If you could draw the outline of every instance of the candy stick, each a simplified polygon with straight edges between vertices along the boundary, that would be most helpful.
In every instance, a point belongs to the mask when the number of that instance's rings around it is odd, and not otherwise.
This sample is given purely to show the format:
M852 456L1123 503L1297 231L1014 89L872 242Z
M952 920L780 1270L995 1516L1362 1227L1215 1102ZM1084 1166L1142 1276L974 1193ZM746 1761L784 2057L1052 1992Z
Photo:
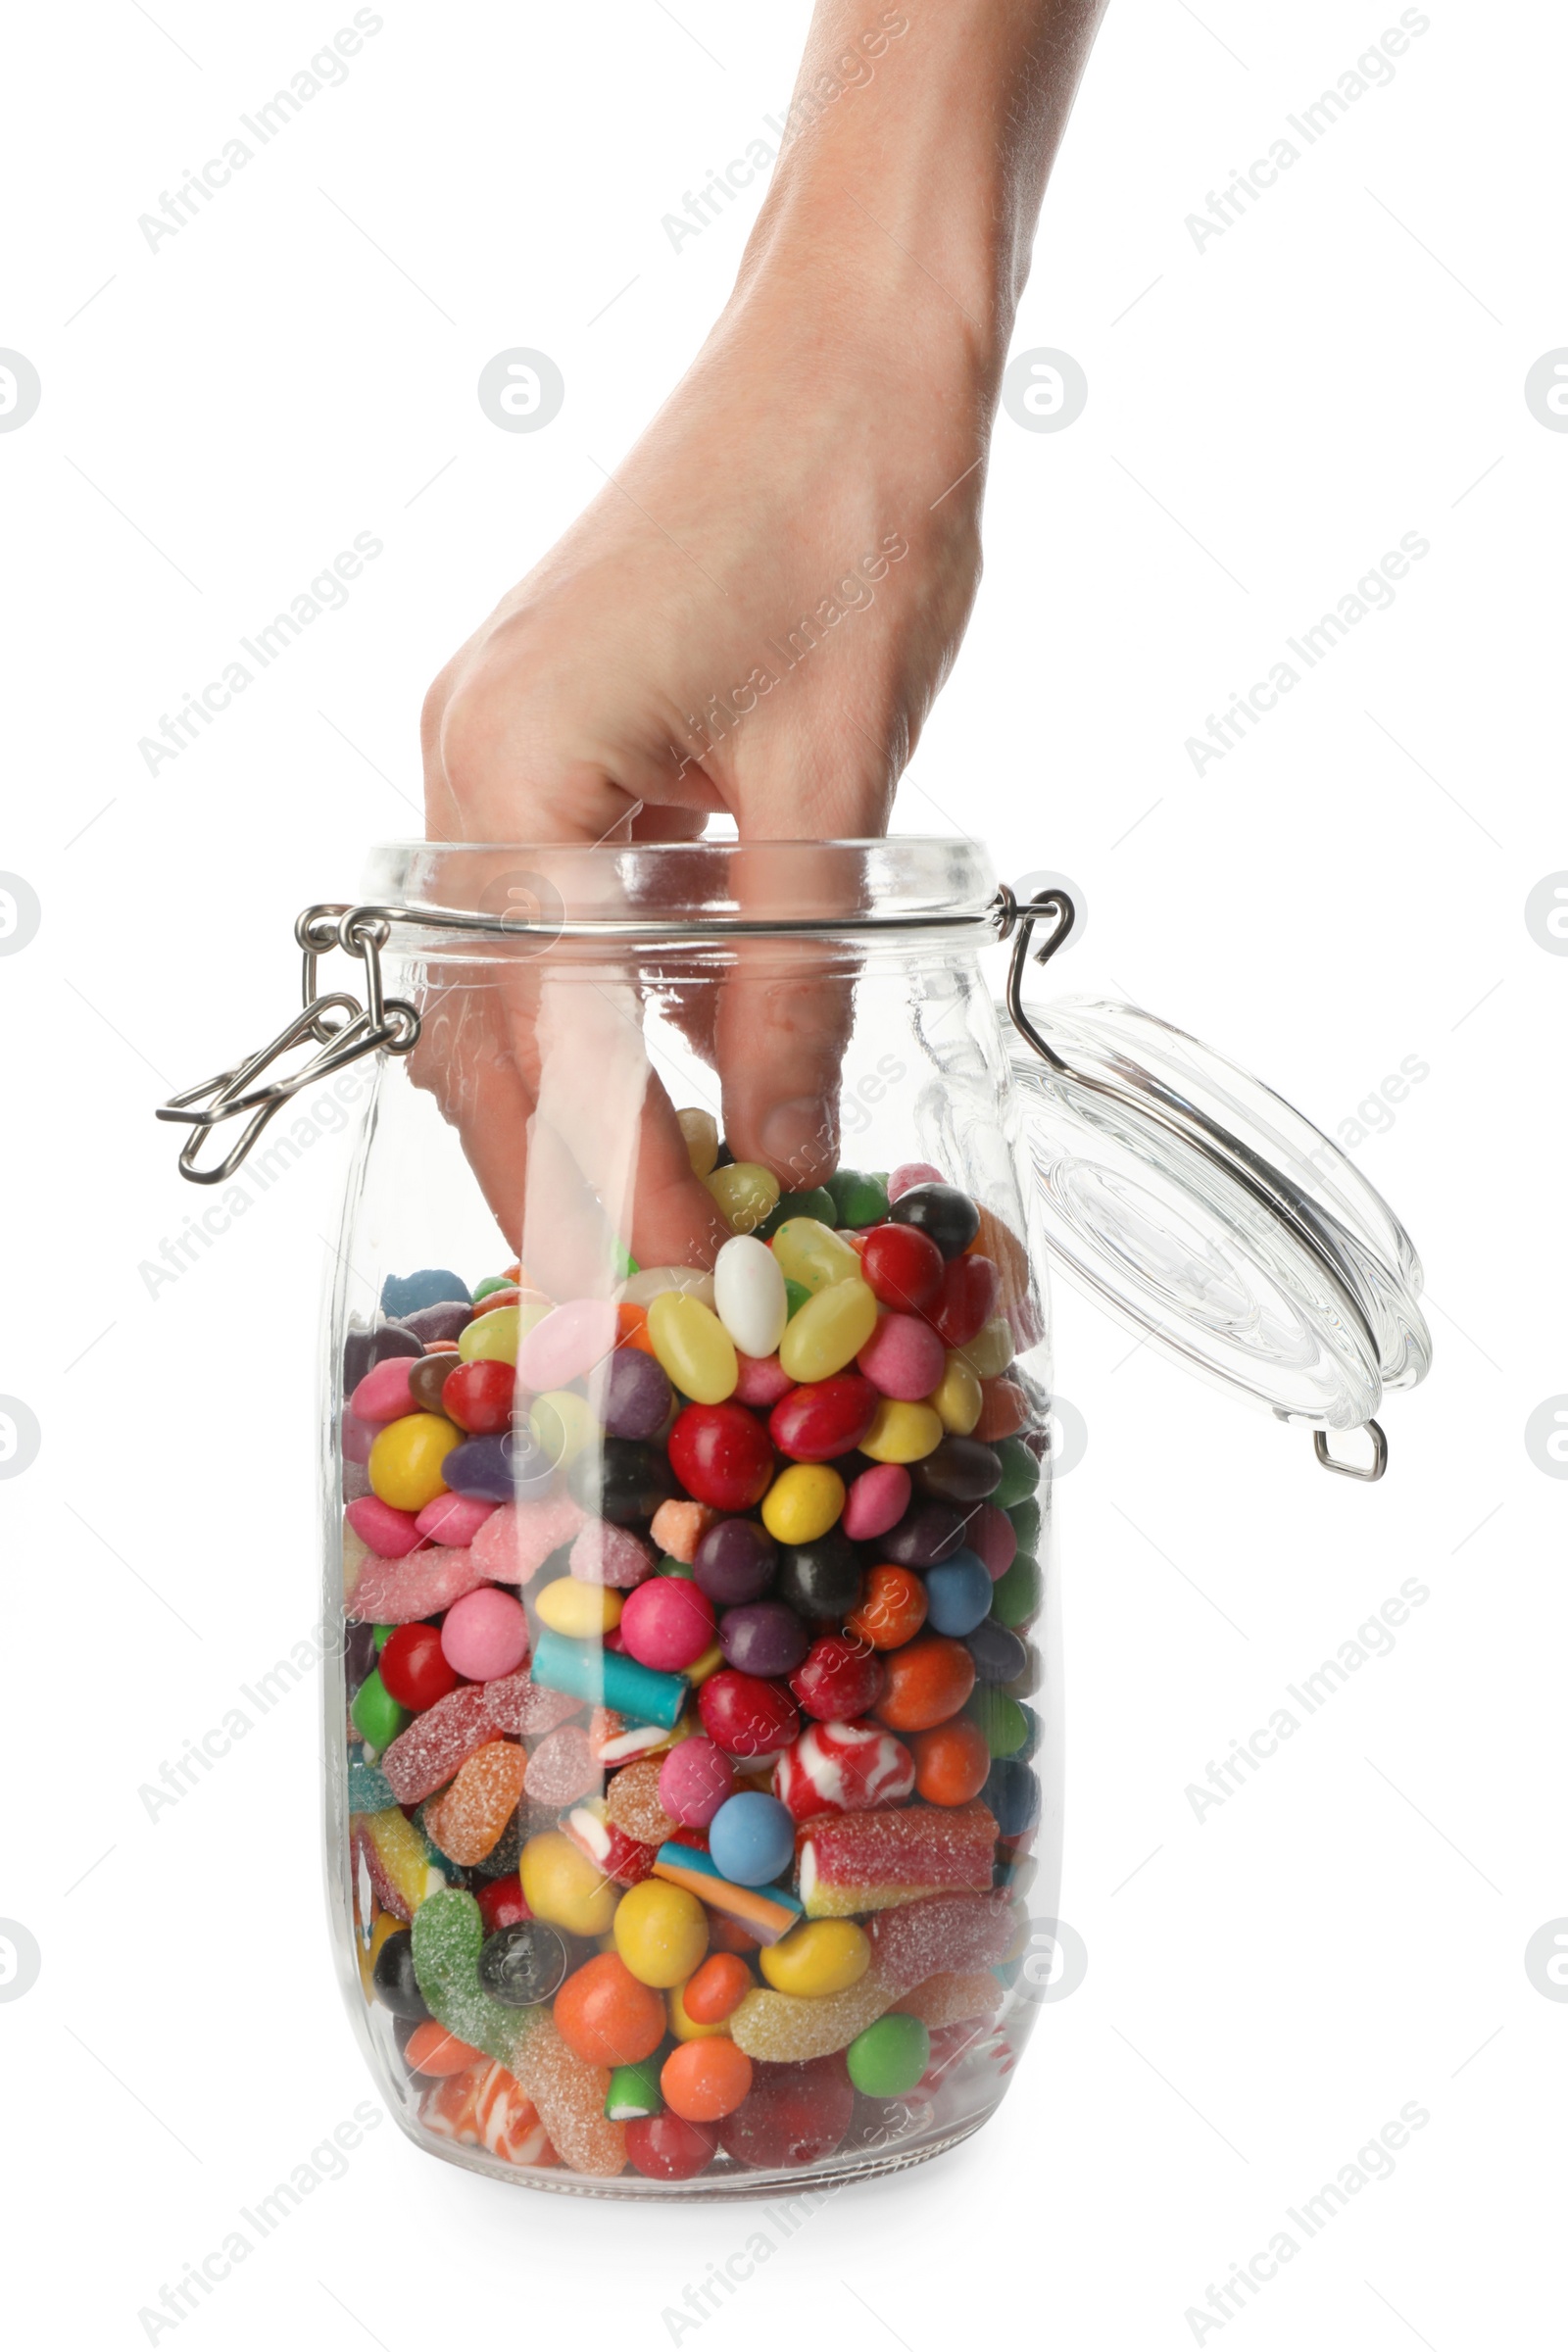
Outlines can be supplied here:
M531 1669L535 1683L613 1709L628 1716L670 1729L678 1719L689 1695L687 1678L651 1669L623 1654L602 1650L598 1643L574 1640L546 1630L539 1634Z
M802 1907L795 1896L777 1887L745 1887L725 1881L706 1851L673 1841L661 1845L652 1875L690 1889L706 1904L740 1922L761 1944L773 1944L799 1923Z
M808 1917L849 1916L898 1905L938 1892L960 1889L983 1890L991 1886L997 1833L995 1818L984 1805L925 1806L815 1817L799 1833L799 1886Z

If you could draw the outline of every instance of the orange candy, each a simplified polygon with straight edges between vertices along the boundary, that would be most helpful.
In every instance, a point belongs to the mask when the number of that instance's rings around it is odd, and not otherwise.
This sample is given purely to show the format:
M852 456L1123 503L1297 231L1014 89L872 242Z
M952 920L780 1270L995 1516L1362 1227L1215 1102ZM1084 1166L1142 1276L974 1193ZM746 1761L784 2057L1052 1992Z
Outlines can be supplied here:
M760 1948L760 1939L738 1921L729 1919L714 1911L710 1911L709 1921L710 1950L741 1954L752 1954Z
M983 1254L995 1263L1001 1276L997 1310L1006 1315L1021 1348L1033 1347L1045 1336L1037 1302L1030 1298L1028 1255L1021 1242L988 1207L980 1205L978 1232L964 1254Z
M934 1728L915 1734L909 1742L916 1766L915 1791L930 1803L947 1806L963 1805L980 1793L992 1764L988 1742L979 1726L970 1718L960 1715Z
M651 1355L655 1353L648 1326L647 1309L640 1305L624 1301L617 1304L617 1345L631 1347Z
M847 1631L881 1650L896 1649L912 1639L925 1621L928 1606L925 1587L919 1576L906 1567L890 1563L874 1566L864 1581L860 1601L847 1621Z
M733 1953L718 1952L710 1954L686 1984L683 1997L687 2015L694 2023L707 2025L718 2023L729 2017L753 1984L751 1973L742 1959Z
M658 1991L636 1979L615 1951L600 1954L566 1978L556 1996L552 2013L558 2031L572 2052L589 2065L609 2067L636 2063L650 2056L663 2037L665 2023L664 2006Z
M711 2123L737 2110L752 2089L753 2061L727 2037L711 2037L682 2043L664 2062L659 2082L667 2107L685 2122Z
M519 1744L503 1739L487 1742L466 1759L448 1788L429 1804L425 1817L429 1835L443 1853L465 1868L481 1862L491 1852L521 1797L528 1757Z
M889 1729L899 1733L921 1732L949 1722L967 1701L975 1682L975 1667L969 1652L957 1640L929 1634L903 1648L891 1652L885 1660L886 1682L883 1695L873 1713Z
M487 2062L482 2052L459 2039L433 2019L427 2019L416 2026L405 2048L404 2057L414 2071L430 2078L450 2077L473 2066L483 2067Z
M995 1443L1016 1434L1027 1426L1030 1416L1029 1399L1020 1385L1002 1377L981 1381L982 1402L980 1414L971 1435L984 1443Z

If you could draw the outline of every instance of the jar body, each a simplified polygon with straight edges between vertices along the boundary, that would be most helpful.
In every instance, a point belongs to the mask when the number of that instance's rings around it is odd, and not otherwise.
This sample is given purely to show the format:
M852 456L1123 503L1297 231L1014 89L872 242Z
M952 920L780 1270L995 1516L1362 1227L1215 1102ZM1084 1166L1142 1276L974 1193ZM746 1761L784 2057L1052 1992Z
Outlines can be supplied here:
M912 876L951 928L830 927L888 884L850 845L823 866L741 852L420 853L441 869L372 873L381 897L529 909L517 937L393 933L387 986L421 1010L419 1048L377 1069L347 1189L324 1348L323 1509L326 1622L342 1629L324 1680L328 1892L351 2015L394 2115L422 2146L491 2176L567 2191L660 2197L761 2194L903 2168L967 2136L998 2104L1040 1999L1030 1925L1054 1922L1060 1844L1060 1682L1046 1429L1051 1374L1043 1275L1030 1264L1004 1049L973 947L990 881L972 851L954 874ZM823 922L809 937L723 936L723 911L769 908L772 890ZM606 909L640 925L625 941L588 928Z

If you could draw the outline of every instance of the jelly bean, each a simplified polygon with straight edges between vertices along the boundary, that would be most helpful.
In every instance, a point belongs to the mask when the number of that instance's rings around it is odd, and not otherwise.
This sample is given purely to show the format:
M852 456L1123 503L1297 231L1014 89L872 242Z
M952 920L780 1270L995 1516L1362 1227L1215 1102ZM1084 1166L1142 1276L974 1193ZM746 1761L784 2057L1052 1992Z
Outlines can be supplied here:
M786 1547L780 1554L775 1595L803 1618L844 1618L858 1604L863 1577L858 1552L842 1532L835 1528L809 1544ZM804 1644L791 1665L804 1653ZM770 1671L788 1671L783 1666Z
M551 1628L538 1637L530 1670L535 1685L615 1708L641 1722L671 1727L679 1719L689 1691L683 1677L649 1669L628 1655L602 1649L596 1642L564 1638ZM578 1589L590 1592L598 1589L583 1585Z
M909 1744L915 1761L915 1790L928 1803L951 1806L968 1803L985 1788L992 1759L988 1739L978 1723L961 1713L939 1727L913 1734Z
M837 1224L847 1227L872 1226L889 1215L889 1195L886 1182L877 1176L841 1168L825 1181L837 1212Z
M765 1428L747 1408L734 1402L699 1403L688 1404L673 1423L668 1440L668 1461L675 1475L693 1498L719 1511L740 1512L752 1508L768 1493L773 1471L773 1453Z
M744 1960L732 1953L712 1952L679 1990L685 2016L693 2026L710 2029L726 2021L755 1982Z
M662 1759L658 1774L658 1800L672 1824L701 1830L708 1827L722 1804L735 1792L735 1763L704 1735L680 1740Z
M719 1142L718 1124L710 1111L694 1107L680 1110L676 1116L686 1146L692 1171L698 1178L706 1178L716 1164Z
M486 1498L455 1495L449 1493L438 1496L416 1516L415 1524L420 1538L438 1544L461 1547L470 1544L480 1529L493 1514L497 1507Z
M984 1398L981 1382L958 1350L950 1350L946 1357L942 1375L927 1399L949 1435L967 1436L974 1432L981 1416Z
M453 2035L435 2020L426 2017L410 2036L404 2050L405 2060L412 2070L429 2079L440 2079L456 2075L476 2064L486 2064L480 2051Z
M719 1519L704 1533L693 1555L694 1578L699 1588L716 1605L728 1607L759 1599L773 1582L778 1556L773 1539L754 1521L738 1517Z
M1037 1777L1028 1763L1015 1756L994 1760L984 1786L983 1800L996 1818L999 1833L1005 1838L1021 1837L1037 1825L1041 1808L1041 1791Z
M345 1408L340 1418L339 1429L339 1447L345 1467L345 1500L357 1498L349 1493L349 1467L368 1463L372 1446L385 1425L367 1423ZM362 1493L369 1491L367 1484Z
M611 1353L616 1344L617 1326L613 1302L598 1299L575 1299L555 1307L533 1325L521 1342L516 1356L518 1380L536 1393L564 1388L573 1381L585 1377Z
M717 1810L709 1828L709 1852L720 1876L741 1886L764 1886L784 1872L793 1859L795 1823L787 1808L775 1796L749 1790L729 1797Z
M806 1286L786 1276L786 1300L789 1317L793 1319L813 1295Z
M380 1298L381 1311L388 1316L401 1317L438 1303L469 1300L469 1292L462 1277L446 1268L424 1268L406 1276L388 1275L383 1282Z
M619 2065L612 2069L604 2110L611 2120L626 2123L655 2116L662 2112L662 2102L658 2085L658 2066L645 2060L636 2064Z
M804 1822L822 1812L858 1811L899 1803L912 1791L916 1772L911 1751L891 1734L871 1724L843 1721L812 1722L774 1766L773 1789L797 1822Z
M774 1234L769 1247L785 1277L812 1294L860 1277L860 1258L845 1240L818 1219L798 1216L785 1221Z
M564 1942L554 1928L529 1916L498 1926L487 1936L477 1958L478 1984L492 1999L509 2008L529 2008L552 1998L566 1979L569 1962ZM478 1898L482 1917L489 1921L484 1892Z
M640 1270L622 1286L621 1298L624 1302L648 1308L656 1298L673 1290L695 1298L702 1303L712 1309L715 1296L712 1273L698 1268L679 1266L662 1266Z
M543 1494L553 1480L554 1465L530 1430L521 1427L503 1434L467 1438L445 1456L441 1468L448 1487L461 1494L496 1502L510 1500L518 1495Z
M843 1374L792 1389L772 1409L767 1431L774 1446L793 1461L828 1462L856 1448L872 1424L879 1404L878 1391L870 1378L856 1374Z
M782 1224L793 1218L811 1218L832 1230L840 1221L832 1194L825 1186L799 1192L782 1194L769 1215L757 1230L760 1239L770 1240Z
M859 1982L871 1965L872 1947L864 1930L852 1921L839 1919L806 1920L778 1943L761 1951L760 1964L766 1983L780 1992L821 1998L843 1991Z
M804 2062L756 2065L751 2093L739 2109L718 2123L719 2145L734 2161L760 2169L801 2168L826 2159L841 2145L854 2116L855 2093L836 2044L834 2053ZM829 2003L808 2001L799 2006L825 2017ZM753 2000L784 2001L786 1996L755 1991L743 2009ZM851 2002L863 1995L857 1986L833 2001Z
M462 1435L444 1416L414 1412L386 1425L372 1444L368 1467L372 1491L381 1501L415 1514L444 1491L449 1482L442 1477L442 1464Z
M816 1292L789 1322L779 1351L782 1368L800 1383L821 1382L848 1366L874 1334L879 1310L873 1293L858 1276L826 1287Z
M376 1424L388 1422L418 1408L411 1396L410 1383L416 1360L406 1357L392 1357L384 1360L368 1371L354 1390L349 1401L350 1408L360 1419Z
M620 1619L620 1635L626 1650L638 1663L662 1673L677 1674L694 1662L713 1640L714 1614L711 1602L694 1584L682 1579L654 1578L627 1595Z
M619 1892L562 1832L549 1830L529 1838L523 1846L517 1867L521 1888L533 1916L574 1936L599 1936L609 1929L616 1911Z
M999 1467L999 1478L992 1493L998 1507L1008 1511L1033 1496L1041 1479L1041 1463L1032 1450L1018 1437L1009 1437L999 1444L994 1450Z
M738 1377L734 1396L736 1401L754 1408L769 1408L790 1392L794 1384L783 1370L776 1353L755 1358L738 1349ZM788 1288L786 1284L786 1303L788 1307Z
M615 1909L613 1927L616 1951L634 1978L645 1985L662 1989L689 1979L705 1956L708 1943L707 1913L695 1893L652 1877L625 1892Z
M571 1541L584 1523L584 1511L574 1499L560 1494L505 1503L498 1509L488 1505L489 1514L472 1540L473 1556L482 1574L496 1582L526 1585L556 1550Z
M911 1640L924 1624L928 1607L924 1581L909 1568L885 1562L868 1571L859 1604L847 1620L846 1632L881 1650L897 1648Z
M608 1361L599 1392L599 1407L607 1433L617 1439L646 1442L659 1436L667 1421L673 1399L668 1377L659 1360L635 1348L617 1347Z
M514 1873L487 1881L475 1892L487 1935L531 1918L531 1913L522 1892L518 1877Z
M969 1196L943 1182L924 1182L902 1191L890 1209L892 1220L928 1234L948 1260L960 1255L975 1238L979 1227L979 1212Z
M345 1512L347 1523L375 1555L388 1559L401 1558L414 1549L422 1539L416 1519L412 1513L394 1508L373 1495L348 1503Z
M991 1615L972 1629L965 1642L979 1681L992 1685L1004 1685L1014 1682L1027 1670L1029 1652L1026 1644L1018 1635Z
M681 1293L668 1292L654 1299L649 1310L649 1331L657 1358L676 1388L699 1404L717 1405L732 1395L738 1375L735 1346L714 1311Z
M395 1323L382 1323L373 1331L350 1331L345 1340L343 1362L343 1388L349 1395L374 1364L393 1356L419 1357L423 1350L423 1343L412 1332Z
M355 1696L350 1710L353 1722L369 1748L379 1753L389 1746L408 1720L406 1712L385 1688L379 1671L372 1671L361 1685Z
M964 1541L968 1513L949 1503L920 1501L880 1541L878 1547L885 1559L923 1570L952 1555Z
M791 1691L807 1714L814 1719L851 1721L875 1707L882 1693L886 1671L878 1655L856 1640L832 1634L816 1641L789 1680Z
M902 1164L889 1175L887 1185L890 1200L896 1200L901 1195L916 1186L943 1181L942 1171L928 1162L915 1161Z
M984 1562L968 1549L961 1548L947 1561L930 1569L925 1577L928 1604L928 1622L936 1633L958 1638L972 1632L990 1612L994 1585Z
M568 1576L543 1586L533 1599L540 1622L554 1633L577 1641L590 1641L619 1626L625 1603L619 1592Z
M765 1599L726 1609L718 1628L723 1662L741 1673L766 1679L787 1674L805 1658L809 1642L808 1630L793 1608L780 1600Z
M788 1318L783 1272L770 1248L750 1234L739 1234L719 1249L714 1269L715 1311L736 1349L754 1358L767 1358L778 1348Z
M398 1704L417 1713L429 1708L458 1687L459 1672L445 1656L442 1631L427 1623L413 1623L394 1628L381 1651L378 1668L383 1685Z
M869 1541L887 1534L906 1512L912 1489L907 1470L901 1465L877 1465L860 1474L849 1487L842 1522L844 1534L856 1542Z
M936 1451L944 1437L943 1423L935 1409L926 1403L884 1398L866 1435L861 1439L859 1449L873 1461L897 1464L918 1464Z
M714 1168L705 1181L719 1209L735 1233L749 1235L765 1220L780 1199L779 1179L760 1163L734 1162L726 1166Z
M882 1313L871 1337L857 1357L859 1370L883 1397L914 1402L929 1396L943 1376L945 1363L943 1345L928 1323L916 1316L895 1312Z
M444 1350L438 1353L429 1353L409 1365L409 1382L408 1391L411 1409L426 1412L442 1411L442 1393L456 1360L455 1350Z
M734 2113L750 2093L753 2078L752 2061L725 2036L683 2042L665 2061L661 2074L661 2089L669 2111L690 2124L710 2124Z
M1012 1331L1004 1316L993 1316L973 1339L964 1344L960 1353L972 1372L982 1381L1000 1376L1014 1359L1015 1346Z
M918 1463L911 1473L915 1492L931 1498L967 1505L994 1494L1004 1472L997 1451L975 1440L943 1435L941 1443Z
M891 1730L902 1733L930 1729L957 1714L973 1689L976 1671L974 1659L960 1642L936 1634L924 1634L914 1642L885 1656L885 1686L876 1708L880 1720Z
M647 1540L606 1521L587 1520L572 1544L568 1561L570 1574L578 1580L626 1592L643 1583L655 1568L654 1554Z
M948 1347L961 1347L975 1340L995 1311L1000 1285L997 1267L982 1253L971 1251L952 1258L946 1266L941 1289L926 1311L934 1327Z
M929 2064L931 2051L930 2031L920 2019L891 2012L871 2025L849 2045L845 2059L852 2082L865 2096L884 2099L902 2098L919 2082Z
M664 2036L665 2006L652 1987L634 1977L616 1951L599 1954L565 1979L552 2004L555 2026L569 2047L589 2064L613 2068L649 2058Z
M375 1998L396 2016L418 2022L429 2021L431 2012L418 1986L414 1965L413 1938L408 1928L400 1928L389 1935L379 1946L372 1969L372 1983Z
M588 1446L598 1444L602 1428L588 1399L573 1390L555 1390L538 1395L527 1412L527 1426L545 1457L559 1467L569 1463Z
M699 1691L699 1712L705 1732L723 1752L744 1761L774 1757L793 1741L799 1731L801 1721L791 1696L777 1685L727 1669L710 1676Z
M511 1306L493 1311L469 1322L459 1336L458 1352L463 1361L495 1360L515 1366L522 1332L524 1311L520 1306ZM546 1310L542 1307L526 1309L529 1322L540 1320Z
M1016 1555L1017 1541L1010 1519L992 1502L984 1501L977 1505L969 1516L965 1532L966 1544L983 1560L993 1580L1000 1580L1007 1571Z
M482 1279L472 1287L471 1301L475 1307L483 1299L495 1292L512 1286L512 1279L504 1275L493 1275Z
M791 1464L768 1488L761 1501L761 1518L768 1533L779 1543L794 1545L812 1543L837 1523L847 1494L844 1483L837 1471L825 1464Z
M529 1640L526 1620L520 1602L497 1587L483 1587L460 1598L447 1612L440 1633L441 1651L456 1674L471 1682L486 1682L514 1673L528 1655Z

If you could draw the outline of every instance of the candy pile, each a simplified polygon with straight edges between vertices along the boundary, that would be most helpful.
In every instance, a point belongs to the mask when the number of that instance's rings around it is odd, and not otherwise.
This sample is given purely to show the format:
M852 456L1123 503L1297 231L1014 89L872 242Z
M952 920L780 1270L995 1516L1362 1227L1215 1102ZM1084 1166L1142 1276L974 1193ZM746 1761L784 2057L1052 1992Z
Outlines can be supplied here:
M680 1114L692 1159L734 1230L711 1268L633 1269L612 1299L549 1299L514 1266L474 1289L444 1268L387 1280L378 1326L349 1336L341 1422L350 1805L361 1973L367 1997L390 2012L426 2132L522 2167L681 2181L711 2168L802 2167L864 2143L895 2103L951 2083L963 2053L982 2059L1010 1973L1039 1805L1027 1629L1039 1606L1039 1401L1014 1358L1040 1339L1022 1244L995 1215L919 1163L883 1177L844 1169L818 1191L783 1197L767 1169L731 1162L706 1113Z

